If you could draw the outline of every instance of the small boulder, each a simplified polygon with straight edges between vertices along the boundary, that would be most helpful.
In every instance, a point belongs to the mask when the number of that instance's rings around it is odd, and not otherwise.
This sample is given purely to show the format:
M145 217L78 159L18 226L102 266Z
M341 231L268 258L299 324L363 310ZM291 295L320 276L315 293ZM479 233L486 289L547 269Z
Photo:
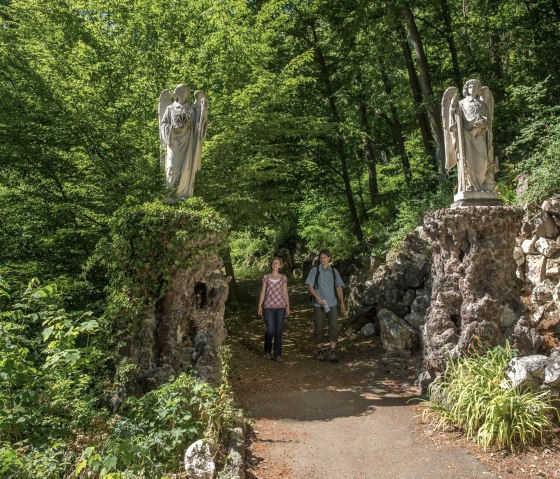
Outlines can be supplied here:
M550 214L560 216L560 199L558 198L551 198L549 199L544 201L541 207L542 210Z
M507 389L513 387L537 389L541 386L545 378L545 369L547 368L549 360L548 357L541 355L531 355L533 356L517 357L512 359L506 371L506 376L510 381L502 381L502 387Z
M531 296L531 301L534 303L541 305L541 304L549 302L553 300L553 292L556 285L550 279L546 279L534 287Z
M377 316L379 322L381 339L385 350L389 355L409 357L418 349L419 343L419 331L414 328L396 315L391 311L387 309L382 309L378 311Z
M525 263L525 253L524 253L522 248L518 246L514 248L514 255L513 255L517 265L520 266Z
M539 283L546 278L546 268L547 258L541 255L528 255L526 258L527 267L526 270L526 279L534 285L540 284Z
M558 234L558 228L555 222L553 216L544 211L541 211L541 214L535 218L536 235L545 238L555 238Z
M556 278L560 277L560 258L548 258L546 262L545 272L545 276L548 278Z
M545 370L544 381L545 385L554 388L560 388L560 349L557 348L552 352Z
M521 247L522 252L526 255L529 254L535 254L536 250L536 249L535 245L538 238L537 236L533 236L531 239L527 239L522 242Z
M509 305L508 306L507 304L503 306L500 316L500 321L502 325L506 328L508 328L514 325L518 318L516 314Z
M362 328L361 327L360 334L367 337L369 336L373 336L374 335L376 330L375 327L374 323L368 322L370 323L366 323Z
M539 238L535 243L535 249L541 254L547 257L547 258L551 258L558 251L558 247L556 241L544 238Z
M209 443L203 440L199 440L190 445L186 451L184 456L185 468L189 478L194 479L214 479L216 472L216 467L214 463L212 451Z

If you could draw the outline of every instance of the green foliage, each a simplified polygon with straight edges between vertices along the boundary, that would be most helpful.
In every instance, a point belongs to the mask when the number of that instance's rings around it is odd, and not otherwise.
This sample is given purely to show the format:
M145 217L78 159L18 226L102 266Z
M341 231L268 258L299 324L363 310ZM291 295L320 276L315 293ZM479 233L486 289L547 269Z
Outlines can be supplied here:
M514 126L515 130L515 138L505 151L512 161L507 167L507 173L512 184L520 177L529 187L519 199L517 203L526 202L531 206L540 206L543 200L559 192L560 188L560 107L556 105L548 105L551 87L549 78L532 86L519 86L512 89L508 107L519 113Z
M219 388L214 388L194 377L186 374L181 375L139 398L128 398L123 409L123 415L114 418L107 438L100 445L87 447L82 453L81 459L76 468L76 475L82 471L89 473L88 477L112 478L137 477L159 478L179 470L182 457L186 448L195 441L201 438L208 440L217 452L223 443L222 437L227 429L232 428L234 413L229 386L226 380ZM222 360L227 363L230 354L224 349L222 353Z
M397 248L404 237L422 223L423 216L429 211L449 207L453 200L453 194L450 185L446 184L438 188L432 195L428 195L418 198L405 199L398 205L396 216L391 226L387 228L388 232L387 245L392 249Z
M22 294L10 293L8 284L3 283L0 292L2 303L0 326L0 469L9 477L55 477L69 471L73 453L67 444L78 434L90 430L92 423L108 416L100 404L100 386L107 357L103 349L108 339L103 325L88 312L66 312L61 306L60 293L56 284L43 285L33 279Z
M196 266L201 259L218 254L227 234L226 223L199 198L192 198L175 205L166 205L159 201L137 205L125 206L118 210L110 221L111 233L111 241L102 241L98 246L97 251L91 262L91 268L97 262L105 267L111 280L110 291L110 303L106 312L107 317L115 321L118 329L129 329L134 318L148 305L154 306L166 292L173 274L178 269L189 270Z
M541 442L551 435L553 430L553 415L559 413L551 404L551 396L546 392L521 391L517 388L502 388L501 383L505 377L505 371L510 361L516 355L507 342L504 347L497 347L483 354L476 353L450 360L444 375L437 379L430 387L430 396L432 400L421 403L426 407L423 413L424 419L434 418L439 429L451 426L461 429L468 438L474 438L479 446L485 449L491 446L513 450Z

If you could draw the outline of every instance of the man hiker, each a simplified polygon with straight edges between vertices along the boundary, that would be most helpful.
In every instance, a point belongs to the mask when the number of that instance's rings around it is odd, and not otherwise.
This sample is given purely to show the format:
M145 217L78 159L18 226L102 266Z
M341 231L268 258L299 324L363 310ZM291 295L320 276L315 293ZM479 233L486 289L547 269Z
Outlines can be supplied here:
M322 348L324 340L324 321L326 316L328 323L329 338L330 344L329 360L332 362L338 362L338 357L336 352L337 336L337 304L340 303L340 311L342 315L345 313L345 307L343 295L343 282L337 270L330 266L331 253L327 250L322 250L319 255L319 264L311 269L305 282L312 297L314 324L314 333L317 347L316 356L317 360L321 361L325 359L325 354Z

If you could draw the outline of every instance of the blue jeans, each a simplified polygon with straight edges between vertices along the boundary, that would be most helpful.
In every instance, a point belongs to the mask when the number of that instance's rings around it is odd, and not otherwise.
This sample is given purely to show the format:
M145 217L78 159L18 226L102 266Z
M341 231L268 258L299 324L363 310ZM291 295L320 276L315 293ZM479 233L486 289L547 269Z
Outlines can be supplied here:
M272 354L273 338L274 340L274 352L273 356L282 356L282 343L283 325L286 312L285 308L264 308L265 334L265 339L264 352Z

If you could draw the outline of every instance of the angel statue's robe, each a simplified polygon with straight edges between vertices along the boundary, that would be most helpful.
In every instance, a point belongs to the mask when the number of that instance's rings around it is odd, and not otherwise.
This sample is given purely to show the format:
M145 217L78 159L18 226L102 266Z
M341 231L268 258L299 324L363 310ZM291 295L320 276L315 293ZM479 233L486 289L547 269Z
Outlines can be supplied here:
M193 106L186 103L173 102L166 107L160 121L160 138L166 149L165 162L166 184L168 189L173 191L178 198L185 199L193 196L195 176L201 165L201 150L205 139L207 122L207 103L202 91L199 97Z
M464 167L465 184L467 191L493 191L494 187L493 180L493 175L488 170L493 161L491 157L491 146L488 131L488 117L485 103L474 97L469 96L459 101L460 115L462 118L462 138L464 149L465 164Z

